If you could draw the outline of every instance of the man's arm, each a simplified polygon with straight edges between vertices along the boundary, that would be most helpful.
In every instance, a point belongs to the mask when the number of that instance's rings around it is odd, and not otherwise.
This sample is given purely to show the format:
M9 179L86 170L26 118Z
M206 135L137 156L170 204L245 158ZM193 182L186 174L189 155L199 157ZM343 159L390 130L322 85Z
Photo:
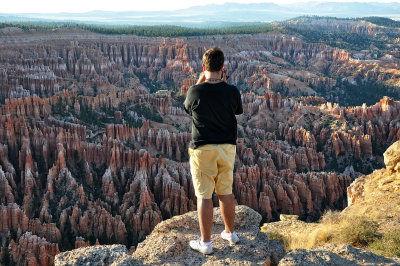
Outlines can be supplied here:
M190 87L187 92L186 97L184 103L184 108L185 112L189 114L189 115L193 115L191 113L191 104L192 106L191 100L192 96L191 98L191 93L192 87Z
M191 110L192 112L191 108L193 101L193 97L191 92L193 86L192 86L188 89L184 103L184 110L190 115L192 115ZM194 85L198 85L206 81L206 77L204 72L201 72L198 79L197 83Z
M241 96L240 92L238 90L237 103L237 107L235 113L235 115L239 115L243 113L243 109L242 105Z

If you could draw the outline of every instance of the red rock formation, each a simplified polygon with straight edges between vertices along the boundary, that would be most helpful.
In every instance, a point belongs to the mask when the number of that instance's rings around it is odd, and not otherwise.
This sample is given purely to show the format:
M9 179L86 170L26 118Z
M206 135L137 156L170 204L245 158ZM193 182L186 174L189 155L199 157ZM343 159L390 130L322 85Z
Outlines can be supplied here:
M13 194L12 189L2 169L0 169L0 204L2 204L6 205L9 203L13 203L15 199Z
M351 136L351 135L345 132L338 131L338 132L333 133L328 141L328 146L336 157L342 153L350 153L354 154L355 158L360 158L361 156L370 158L372 155L372 146L371 139L370 135L355 136Z
M2 220L0 224L1 226L0 231L2 235L9 235L11 230L15 232L19 231L18 230L23 232L28 230L29 228L29 219L23 212L16 203L10 203L6 206L2 205L0 205L0 214L1 212L0 219Z
M36 96L31 97L19 98L5 99L5 103L0 109L0 113L4 115L9 114L17 116L32 116L37 119L40 119L40 117L47 117L51 112L51 105L55 104L59 101L64 102L69 104L70 103L65 101L76 95L76 93L72 91L63 90L60 95L47 98L40 98Z
M89 241L85 241L84 238L80 237L76 237L75 244L75 249L82 247L85 247L90 246L90 242Z
M82 234L89 237L94 236L97 238L103 237L105 235L109 240L114 239L120 243L127 243L127 232L124 224L121 219L119 215L112 217L108 211L104 209L97 205L88 208L88 210L81 214L79 209L74 208L74 210L69 217L72 232L78 234ZM64 220L65 220L67 216L63 216L62 224L65 224Z
M11 249L11 253L13 261L18 264L27 263L27 265L40 266L54 265L54 258L60 251L57 244L52 244L48 242L43 238L33 235L29 231L19 238L18 244L12 240L10 243Z
M150 129L149 121L144 121L142 128L135 128L127 126L122 125L118 125L112 124L106 125L106 135L107 139L111 138L121 140L119 141L134 143L139 143L143 146L149 149L152 146L156 146L155 147L159 153L179 161L182 159L180 151L184 151L188 149L188 145L192 136L186 132L172 133L165 129L156 129L157 133L153 132L156 130Z
M125 193L121 207L120 205L120 210L123 215L123 219L128 222L129 227L133 228L133 231L136 232L138 239L142 239L154 228L156 224L162 221L162 217L161 212L157 206L152 203L155 202L154 196L149 189L146 181L147 175L145 171L141 170L142 171L137 172L136 176L134 180L129 186L129 192Z
M16 203L11 203L6 206L0 204L0 209L1 215L0 219L2 226L0 229L0 234L5 235L10 235L11 232L17 233L20 232L29 231L52 242L59 242L61 239L61 234L59 230L54 223L49 224L41 223L39 219L29 219L25 213L20 209Z
M180 90L180 94L182 95L186 95L187 92L189 88L197 83L197 79L190 78L192 79L185 79L183 80L183 84Z
M244 204L258 210L265 215L268 220L273 220L279 213L292 214L303 216L318 216L326 206L346 206L346 200L345 189L351 182L351 177L343 175L337 175L333 173L319 172L310 172L303 174L298 174L289 170L276 171L264 168L261 171L257 164L252 167L242 166L236 173L234 177L234 192L237 198L239 204Z
M353 78L357 74L369 79L384 81L398 77L398 73L393 72L393 63L382 61L371 63L351 60L349 52L330 47L322 43L307 43L297 38L277 33L253 35L251 39L243 35L232 37L235 41L228 41L222 36L214 36L212 41L209 36L190 38L146 38L129 35L119 36L100 35L82 31L44 32L37 31L33 34L9 34L0 36L4 51L0 56L0 84L3 89L0 95L0 99L28 97L33 96L47 97L58 93L72 81L81 85L81 92L88 96L112 90L120 90L114 86L120 87L129 86L132 80L138 81L144 75L159 83L172 82L175 87L182 88L183 93L194 81L187 77L201 71L201 56L207 48L215 44L227 52L225 65L229 70L233 84L243 84L255 91L264 91L289 88L291 95L297 95L299 90L308 95L316 94L310 86L323 86L328 89L334 88L337 75ZM334 78L322 77L316 73L328 68ZM351 26L345 27L345 31L358 31L362 28ZM23 48L15 50L15 44L21 44ZM296 70L287 61L296 62ZM241 43L240 49L232 44ZM35 113L40 114L41 109L36 109Z

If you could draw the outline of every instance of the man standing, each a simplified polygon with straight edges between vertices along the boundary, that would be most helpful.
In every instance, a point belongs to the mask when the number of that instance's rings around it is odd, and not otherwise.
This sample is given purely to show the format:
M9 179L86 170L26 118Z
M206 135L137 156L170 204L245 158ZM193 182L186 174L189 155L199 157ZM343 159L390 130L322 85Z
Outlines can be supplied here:
M221 233L221 237L233 244L237 243L239 239L234 231L235 207L235 199L232 193L233 171L236 152L237 124L235 115L243 113L240 93L236 87L226 83L228 77L224 65L224 54L220 48L216 47L206 51L203 57L203 70L196 84L189 89L184 104L185 111L192 116L192 139L189 146L190 166L197 202L201 239L190 241L190 247L204 254L212 254L211 231L212 227L213 211L212 195L215 189L218 196L222 215L226 229Z

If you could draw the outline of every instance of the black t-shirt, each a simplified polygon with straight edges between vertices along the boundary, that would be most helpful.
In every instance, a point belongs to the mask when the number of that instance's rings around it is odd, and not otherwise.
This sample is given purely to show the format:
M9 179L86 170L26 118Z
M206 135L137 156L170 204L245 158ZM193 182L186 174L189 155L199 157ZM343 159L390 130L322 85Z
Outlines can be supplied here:
M224 82L214 83L203 82L203 83L189 87L184 104L184 108L187 113L192 116L192 139L189 146L193 149L206 144L231 144L236 145L237 133L237 123L235 115L243 114L241 96L237 88Z

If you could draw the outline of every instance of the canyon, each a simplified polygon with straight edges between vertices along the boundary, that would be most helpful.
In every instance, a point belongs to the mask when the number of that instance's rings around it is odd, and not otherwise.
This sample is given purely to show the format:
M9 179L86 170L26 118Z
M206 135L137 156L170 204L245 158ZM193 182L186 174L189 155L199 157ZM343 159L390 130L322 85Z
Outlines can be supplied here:
M126 35L103 35L81 30L59 29L52 31L32 30L28 32L13 30L0 32L0 209L0 235L4 254L8 250L10 258L16 264L53 265L56 253L97 244L122 244L133 250L161 221L196 210L196 202L189 167L187 149L191 138L190 129L191 119L182 109L183 95L194 82L201 67L201 56L208 47L219 46L226 52L226 66L230 72L230 82L241 88L244 113L238 117L238 136L233 189L238 204L245 205L260 213L263 222L277 221L280 214L295 214L308 221L315 221L326 209L342 209L347 206L347 189L355 178L383 166L383 151L400 138L400 101L391 97L383 97L373 105L341 106L335 103L338 78L352 82L356 80L378 80L383 83L397 83L399 58L372 62L352 59L352 52L319 43L308 43L296 37L278 33L239 35L168 38L160 37L155 38ZM324 87L328 94L320 95L317 89ZM219 201L212 195L216 207ZM321 98L330 93L335 96Z

